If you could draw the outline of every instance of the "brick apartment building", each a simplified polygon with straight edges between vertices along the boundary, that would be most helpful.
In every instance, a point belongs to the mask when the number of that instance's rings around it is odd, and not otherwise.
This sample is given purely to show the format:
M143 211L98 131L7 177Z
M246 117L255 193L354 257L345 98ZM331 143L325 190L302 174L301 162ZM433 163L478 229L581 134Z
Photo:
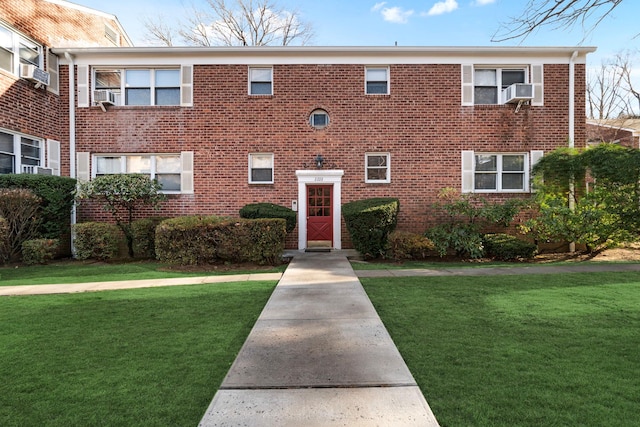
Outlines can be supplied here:
M141 172L159 180L168 196L160 216L196 214L236 215L246 203L270 202L298 210L298 226L287 242L288 247L303 249L316 243L342 249L350 244L341 216L342 203L370 197L398 197L402 205L398 228L421 232L436 221L431 207L441 189L449 187L498 199L528 195L530 166L545 153L569 142L585 146L585 66L590 47L285 47L158 48L73 46L57 46L50 50L59 60L59 91L51 114L56 116L36 135L60 141L60 173L86 180L108 173ZM97 218L104 214L96 209L82 208L77 220ZM24 90L34 91L31 83Z

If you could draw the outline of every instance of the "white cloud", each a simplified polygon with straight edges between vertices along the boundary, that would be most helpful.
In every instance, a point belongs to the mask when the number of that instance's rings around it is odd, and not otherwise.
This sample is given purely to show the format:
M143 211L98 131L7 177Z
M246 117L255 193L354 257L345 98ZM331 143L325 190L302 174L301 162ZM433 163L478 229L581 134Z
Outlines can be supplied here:
M476 5L481 6L487 5L495 3L496 0L476 0L475 3Z
M383 8L381 13L385 21L396 23L403 24L407 22L409 17L414 14L413 10L406 11L399 7L393 7L389 8Z
M445 0L436 3L426 14L430 16L440 15L446 13L450 13L458 8L458 4L456 0Z
M380 10L386 3L387 2L378 2L380 3L376 3L371 9L372 12L376 12Z

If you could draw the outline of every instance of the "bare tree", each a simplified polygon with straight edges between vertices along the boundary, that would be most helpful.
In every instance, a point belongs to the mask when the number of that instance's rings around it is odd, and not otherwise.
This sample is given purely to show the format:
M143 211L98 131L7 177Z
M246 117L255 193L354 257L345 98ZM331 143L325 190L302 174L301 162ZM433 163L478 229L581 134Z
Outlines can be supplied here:
M622 78L616 64L607 64L603 63L598 70L589 70L587 81L587 91L586 95L587 99L588 117L594 119L607 119L614 118L627 109L627 103L621 89L620 85Z
M176 30L171 26L167 24L166 19L163 15L158 15L154 18L147 17L142 20L144 26L146 30L145 39L149 44L156 45L173 46L177 35Z
M171 46L175 44L175 32L179 35L183 44L195 46L255 46L278 45L284 46L295 44L304 45L310 42L313 35L312 26L301 19L301 15L296 11L288 11L278 6L270 0L208 0L209 10L201 10L192 5L190 10L186 12L187 17L185 22L176 22L173 27L167 26L158 18L148 19L145 25L148 40Z
M571 27L577 23L582 24L588 32L594 28L624 0L530 0L520 18L513 18L508 24L503 24L493 36L492 41L497 42L527 37L531 33L543 26L550 26L555 29ZM595 18L595 22L590 21Z
M587 110L589 118L596 119L610 119L624 117L636 117L640 112L640 91L633 77L633 55L628 52L617 54L613 60L607 63L603 63L599 69L589 71L587 77Z

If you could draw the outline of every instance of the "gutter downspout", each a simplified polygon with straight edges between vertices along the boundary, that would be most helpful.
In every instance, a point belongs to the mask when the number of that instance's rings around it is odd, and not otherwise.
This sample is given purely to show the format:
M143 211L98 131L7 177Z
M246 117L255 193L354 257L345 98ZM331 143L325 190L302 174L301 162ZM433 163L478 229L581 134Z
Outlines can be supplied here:
M75 64L73 55L72 55L65 51L65 57L69 62L69 144L70 178L77 178L76 167L76 159L75 110ZM77 221L76 202L74 201L71 214L71 226L75 225ZM72 231L71 236L71 245L72 255L75 257L74 233Z
M568 144L569 148L575 148L575 60L578 54L578 51L574 51L570 57L569 66L569 127ZM575 183L573 178L570 183L569 193L570 191L569 202L569 208L572 213L575 209L575 200L574 196L575 192ZM569 252L574 253L576 249L575 242L569 242Z

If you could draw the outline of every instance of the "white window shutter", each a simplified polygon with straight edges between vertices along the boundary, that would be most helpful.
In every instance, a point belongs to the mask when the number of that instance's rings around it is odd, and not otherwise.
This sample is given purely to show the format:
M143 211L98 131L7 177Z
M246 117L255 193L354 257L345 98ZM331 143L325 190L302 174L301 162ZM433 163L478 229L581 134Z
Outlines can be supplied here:
M50 76L49 86L47 86L47 90L59 96L59 68L58 57L54 54L47 50L47 70Z
M473 69L473 65L469 64L462 64L461 68L462 72L462 87L461 91L462 95L462 105L474 105L474 101L473 97L474 91L474 84L473 77L474 73Z
M194 175L193 171L194 157L194 151L186 151L181 153L181 193L192 194L194 193Z
M86 65L77 65L77 102L79 108L85 107L89 107L89 67Z
M462 151L462 193L468 193L473 192L474 188L474 151Z
M78 181L86 182L90 180L90 152L78 152L76 155L76 177Z
M544 72L542 64L531 64L531 82L533 86L533 93L534 97L530 105L537 106L544 106L544 90L543 85L544 81Z
M46 143L47 147L46 150L48 155L47 162L47 167L52 169L52 174L56 176L61 176L60 165L60 142L52 139L47 139Z
M193 106L193 65L182 65L181 68L181 105L186 107Z
M541 150L532 150L530 153L530 171L533 169L533 168L543 156L545 151ZM530 173L530 177L529 181L532 182L532 174ZM532 191L535 191L535 188L532 188Z

